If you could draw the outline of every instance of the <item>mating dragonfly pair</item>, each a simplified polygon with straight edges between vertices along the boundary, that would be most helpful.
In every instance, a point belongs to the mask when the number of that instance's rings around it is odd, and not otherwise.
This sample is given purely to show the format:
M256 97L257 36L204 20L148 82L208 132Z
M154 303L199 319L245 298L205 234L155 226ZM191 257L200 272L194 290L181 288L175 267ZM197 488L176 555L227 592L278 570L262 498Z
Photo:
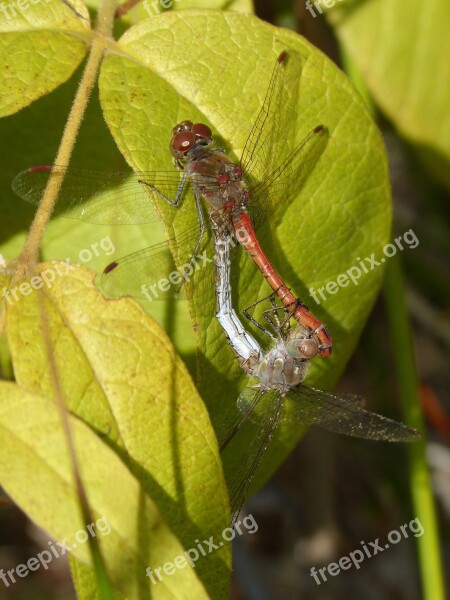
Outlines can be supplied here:
M231 486L232 510L238 510L265 449L288 406L288 419L299 424L317 424L336 432L368 439L382 439L392 441L409 441L417 438L417 432L401 424L364 410L357 399L317 390L303 384L309 361L317 356L326 357L332 353L332 340L325 326L294 296L276 271L260 245L255 230L264 221L269 220L272 212L297 195L325 149L329 134L323 125L316 126L278 165L274 156L274 140L289 139L289 122L283 113L289 102L289 90L299 82L290 81L286 75L288 62L297 58L285 51L277 59L262 106L245 145L240 162L236 163L214 144L211 129L207 124L184 121L172 129L170 148L177 170L129 173L102 173L59 167L34 167L22 172L14 179L13 188L18 195L31 202L38 203L51 173L59 173L63 179L57 208L66 216L100 224L134 224L151 222L155 215L149 196L156 203L164 201L174 207L178 206L190 185L200 224L165 244L145 249L115 261L104 269L101 285L105 292L143 297L154 282L166 277L173 268L172 255L173 249L190 247L194 257L201 244L205 233L202 200L206 203L215 246L217 317L242 368L259 382L254 388L246 388L237 401L242 416L223 436L220 449L225 452L236 433L247 420L258 414L259 430ZM266 352L242 324L233 307L230 280L230 239L236 239L253 260L272 289L279 305L273 305L270 321L274 334L260 324L255 323L272 338L272 348ZM297 323L294 329L287 327L291 319Z

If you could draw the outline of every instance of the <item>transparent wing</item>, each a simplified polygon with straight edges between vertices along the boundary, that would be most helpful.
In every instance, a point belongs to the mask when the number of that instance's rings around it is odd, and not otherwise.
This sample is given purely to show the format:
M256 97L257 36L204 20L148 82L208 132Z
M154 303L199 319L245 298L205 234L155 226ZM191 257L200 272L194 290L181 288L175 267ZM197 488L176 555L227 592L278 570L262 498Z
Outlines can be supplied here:
M245 388L238 399L238 406L242 414L220 445L230 498L231 511L233 523L236 518L245 500L250 485L276 430L281 416L283 400L278 392L274 390L265 392L258 389Z
M362 401L361 397L346 395L340 395L320 390L300 384L285 396L286 418L291 422L298 422L302 424L313 424L318 425L333 432L365 439L393 441L415 441L421 436L416 430L405 425L364 409L361 405Z
M278 58L275 64L262 106L248 137L245 144L241 158L240 165L244 173L249 176L250 184L254 185L264 180L273 169L271 165L279 159L274 152L276 141L282 135L281 128L281 120L283 109L287 107L287 88L285 84L285 71L288 58L288 54L285 50Z
M298 88L301 72L301 57L294 52L285 51L279 57L275 64L263 104L246 142L241 159L241 166L250 188L250 207L253 224L255 229L282 207L292 198L296 196L325 148L328 138L328 131L322 124L316 127L286 156L287 141L292 127L292 113L297 110Z
M326 146L329 136L328 130L320 125L310 132L278 167L263 181L250 190L250 197L249 206L253 224L256 230L269 216L275 217L278 210L282 209L290 199L296 197L318 161Z
M186 283L190 283L201 270L201 277L213 277L212 270L204 271L205 265L214 264L212 260L206 261L207 253L201 256L199 252L195 255L190 256L186 263L176 266L172 252L176 255L180 253L176 250L181 247L184 255L187 250L193 251L199 238L200 231L197 225L174 238L146 248L130 254L116 260L106 266L101 277L100 286L103 292L108 296L116 297L126 295L146 299L150 301L171 298L186 298L180 291Z
M237 434L248 419L251 418L252 412L259 401L260 397L259 389L249 388L245 388L240 395L234 408L234 405L228 412L223 420L220 432L218 438L220 452L223 452L228 445ZM236 416L236 407L240 409Z
M64 177L54 214L98 224L116 225L121 224L142 224L158 221L159 217L153 206L151 198L157 202L163 201L161 195L173 202L181 190L184 173L175 169L171 171L137 172L128 171L120 172L107 172L54 166L54 173ZM30 203L38 204L46 187L52 166L32 167L19 173L13 180L12 187L17 195ZM190 185L187 180L183 190L186 194ZM204 186L207 190L210 183L206 177Z

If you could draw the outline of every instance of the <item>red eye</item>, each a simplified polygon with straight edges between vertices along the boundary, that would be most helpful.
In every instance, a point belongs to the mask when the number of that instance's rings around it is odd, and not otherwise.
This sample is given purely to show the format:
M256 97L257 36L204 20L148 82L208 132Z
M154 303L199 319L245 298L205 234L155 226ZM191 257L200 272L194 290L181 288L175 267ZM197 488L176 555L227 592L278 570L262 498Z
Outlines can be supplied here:
M200 123L199 123L192 125L192 132L198 137L210 139L212 136L212 132L210 128L204 124Z
M300 355L307 359L311 359L315 357L318 353L318 347L315 341L311 339L305 339L299 344L298 349Z
M184 121L176 125L172 130L172 135L174 135L182 131L191 130L192 126L192 122L187 120Z
M184 153L191 149L195 141L195 136L193 132L189 131L181 131L173 137L171 145L173 150L179 153Z

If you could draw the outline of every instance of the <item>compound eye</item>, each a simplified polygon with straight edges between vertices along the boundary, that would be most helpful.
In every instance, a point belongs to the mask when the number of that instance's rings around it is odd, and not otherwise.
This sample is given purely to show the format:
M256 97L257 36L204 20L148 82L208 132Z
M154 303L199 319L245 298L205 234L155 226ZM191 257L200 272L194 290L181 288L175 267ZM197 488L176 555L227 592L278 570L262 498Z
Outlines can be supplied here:
M317 344L314 340L310 339L305 339L300 342L298 348L298 353L306 359L312 359L318 354L319 350Z
M319 349L317 343L312 339L307 338L303 339L293 339L287 342L286 346L288 353L293 359L308 360L312 359L319 353Z
M195 141L195 134L191 131L182 131L174 135L172 140L171 145L173 151L179 154L185 153L191 149Z
M192 129L192 122L188 120L186 120L176 125L172 130L172 135L174 135L180 132L184 131L188 131Z
M199 138L204 138L211 139L212 135L212 131L211 130L207 125L201 123L197 123L192 126L192 131L198 139Z

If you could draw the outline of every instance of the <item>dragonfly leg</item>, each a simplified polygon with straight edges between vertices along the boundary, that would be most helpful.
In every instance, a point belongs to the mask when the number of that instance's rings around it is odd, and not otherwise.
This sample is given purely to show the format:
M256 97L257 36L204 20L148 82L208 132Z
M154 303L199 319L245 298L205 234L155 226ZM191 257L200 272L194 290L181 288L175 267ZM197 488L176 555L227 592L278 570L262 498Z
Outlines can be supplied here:
M194 192L194 197L199 223L199 235L196 242L194 249L191 254L189 262L196 258L197 253L200 247L205 231L206 227L205 226L205 222L202 210L200 201L197 195ZM177 293L181 291L184 281L178 286Z
M245 317L262 332L273 340L278 341L276 337L267 329L252 316L249 311L256 306L269 298L272 294L271 295L262 299L256 301L251 304L242 311ZM272 326L274 326L269 319L267 319Z
M180 202L187 180L188 174L186 170L183 175L177 190L176 196L174 200L168 198L159 190L151 184L140 179L138 182L150 188L154 191L168 204L173 207L177 207ZM190 258L195 257L201 243L205 230L205 224L200 202L198 196L194 192L195 203L199 221L200 232L193 251ZM177 290L176 290L178 294L181 290L184 282L182 282Z
M274 293L269 296L269 300L272 308L264 311L264 317L272 326L278 333L282 334L283 330L283 326L286 321L285 321L282 326L278 313L281 308L276 305L276 294Z
M290 321L291 315L285 306L277 306L276 301L278 296L276 292L273 292L265 297L256 301L247 307L243 312L248 319L259 328L261 329L260 323L255 323L255 319L250 316L249 310L259 304L268 300L270 300L271 308L264 310L263 315L270 325L279 335L282 339L285 332L290 329ZM279 315L280 311L285 317L282 322ZM263 331L267 334L266 330ZM273 339L276 339L272 336Z
M280 306L276 306L276 301L277 297L276 293L273 293L270 298L272 308L264 312L268 313L273 312L273 318L276 322L276 327L274 324L273 326L284 340L291 326L291 322L290 320L292 316L291 314L284 305ZM284 318L282 322L279 316L280 310ZM265 315L268 320L270 318Z
M285 306L277 306L276 301L277 297L275 292L268 297L272 306L263 312L263 316L277 334L281 340L285 340L291 326L290 319L291 319L291 315Z
M199 236L193 251L192 256L195 256L200 247L201 242L205 232L205 222L201 204L200 200L197 194L194 191L194 197L199 223L199 230L200 228Z
M160 197L168 204L173 207L177 207L181 199L183 192L185 186L187 181L188 173L185 171L183 174L182 178L178 187L175 199L172 200L168 198L157 188L151 184L142 180L138 180L138 184L139 183L150 188Z
M279 340L267 329L262 325L247 312L247 309L244 309L243 312L244 316L255 326L267 336L271 338L272 340L277 341Z

